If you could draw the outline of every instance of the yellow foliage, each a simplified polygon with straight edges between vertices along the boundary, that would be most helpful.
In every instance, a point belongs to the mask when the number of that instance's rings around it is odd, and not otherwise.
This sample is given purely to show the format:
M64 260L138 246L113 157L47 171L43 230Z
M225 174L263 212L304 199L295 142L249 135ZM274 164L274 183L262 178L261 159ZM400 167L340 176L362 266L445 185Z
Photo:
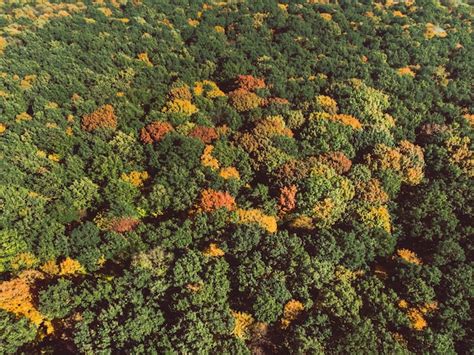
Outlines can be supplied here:
M85 271L82 266L78 261L68 257L66 259L59 264L60 270L59 275L73 275L81 273L85 273Z
M431 23L427 23L425 27L425 31L424 35L426 39L431 39L435 37L444 38L447 36L447 32L443 29L442 28Z
M208 80L203 80L205 81L195 82L193 90L195 95L198 96L205 94L206 97L211 99L219 97L224 97L225 93L220 89L219 88L215 82Z
M422 180L424 175L423 171L424 167L424 157L422 148L413 144L406 140L402 140L399 144L398 148L389 147L383 144L377 144L374 150L374 155L369 154L367 157L368 165L376 169L386 170L389 169L393 170L399 173L404 182L410 185L418 185Z
M52 122L47 122L46 125L47 128L58 128L58 125L56 123Z
M32 82L36 79L36 75L27 75L21 80L20 85L20 87L25 90L27 90L31 88L32 86Z
M97 9L106 16L109 17L112 15L112 10L108 8L104 7L101 7Z
M153 66L153 65L149 58L147 53L143 52L145 53L142 53L138 54L138 59L143 62L148 66Z
M138 187L142 187L145 181L149 179L149 175L147 171L133 171L128 174L124 173L122 173L121 178L123 180L127 182L128 182L134 186Z
M71 136L73 135L73 131L72 127L67 127L65 131L66 135Z
M401 11L397 10L394 10L396 11L392 11L394 12L392 13L394 17L406 17L406 15L404 15Z
M287 329L291 322L295 320L298 316L304 309L304 305L299 301L292 299L285 304L283 317L281 321L281 325L283 329Z
M407 249L398 249L397 252L398 256L404 260L410 263L418 265L421 265L422 263L418 256L414 252Z
M427 312L432 312L438 309L438 304L436 301L432 301L432 302L425 303L423 306L419 307L420 311L424 314L429 313Z
M253 209L247 210L239 209L237 210L238 218L238 223L246 224L255 223L270 233L275 233L277 230L277 221L275 217L266 215L261 211L257 209Z
M292 228L300 229L304 229L311 230L315 228L315 226L311 217L304 215L300 215L293 219L290 224Z
M224 27L220 26L214 26L215 31L219 33L225 33L225 31Z
M32 116L25 112L23 112L15 116L16 119L16 122L27 121L31 120L32 118Z
M40 269L44 272L51 275L58 275L60 271L60 270L57 264L54 259L52 259L48 261L41 266Z
M209 247L204 250L203 254L210 257L217 257L224 256L225 254L225 252L221 249L214 243L210 243Z
M232 332L233 335L241 339L246 339L248 336L248 330L250 326L254 323L254 321L253 317L249 314L242 312L235 311L231 311L231 313L234 319L235 325L234 323L234 328Z
M362 219L368 226L373 227L378 227L382 228L389 233L391 233L391 220L390 215L388 209L384 206L377 207L371 207L368 212L367 212L362 215Z
M0 123L0 134L4 133L5 132L7 128L6 125L5 125L2 123Z
M182 99L173 99L175 100L168 101L166 105L162 110L162 112L177 113L182 113L188 116L190 116L198 111L198 108L188 100Z
M322 107L324 111L329 112L327 113L335 114L338 110L337 106L337 102L335 100L328 96L322 95L320 95L316 97L317 104Z
M333 20L332 19L332 15L328 13L321 13L319 14L324 20L329 21Z
M457 135L453 135L445 141L447 150L449 153L449 159L452 164L457 165L469 176L472 177L474 176L474 159L473 152L470 148L470 138L467 136L461 137Z
M2 54L7 45L7 42L5 38L1 37L0 38L0 54Z
M235 179L239 180L240 179L240 175L236 168L234 167L225 167L220 170L219 174L222 178L226 180L229 179Z
M332 215L332 211L334 207L335 207L334 202L331 198L325 198L324 200L320 201L314 206L313 210L313 214L315 218L319 220L324 221L328 220Z
M37 150L36 155L37 156L41 158L46 158L47 155L46 152L45 152L41 150Z
M11 262L11 266L13 270L17 270L22 269L31 268L37 265L38 263L38 259L32 254L28 252L24 253L21 253L15 256L15 257Z
M56 109L60 106L55 102L52 102L50 101L45 105L45 109Z
M219 168L219 163L217 159L216 159L212 156L212 152L214 148L212 145L206 145L206 146L202 155L201 156L201 164L214 170L220 169Z
M58 154L52 153L54 154L48 154L48 159L55 162L59 162L60 160L60 156Z
M288 9L288 4L286 4L278 3L277 5L279 9L286 12Z
M408 302L406 300L402 299L398 302L398 306L402 309L407 309L408 307Z

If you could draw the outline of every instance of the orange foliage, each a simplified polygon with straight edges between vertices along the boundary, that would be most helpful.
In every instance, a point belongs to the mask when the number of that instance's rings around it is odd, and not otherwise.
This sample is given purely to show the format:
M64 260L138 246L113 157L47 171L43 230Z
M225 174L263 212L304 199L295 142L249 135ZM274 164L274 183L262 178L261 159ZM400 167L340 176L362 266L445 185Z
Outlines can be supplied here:
M408 310L408 319L409 317L411 323L411 327L416 330L419 331L423 330L427 325L427 323L421 311L415 308L412 308Z
M359 199L365 202L372 203L379 203L383 204L388 202L389 198L387 194L383 189L379 180L375 179L371 179L367 182L362 182L358 184L356 189L357 193Z
M297 189L296 185L292 185L290 186L281 188L280 191L279 201L279 205L281 213L287 213L296 208L296 197Z
M13 313L18 316L23 316L29 319L34 324L38 326L44 323L47 328L47 332L51 333L53 330L51 323L45 320L44 316L35 308L33 301L33 292L32 287L35 281L43 278L43 274L37 271L29 270L20 274L18 278L8 281L0 282L0 309Z
M398 249L397 252L398 256L407 262L410 263L418 265L421 265L422 263L419 257L413 251L406 249Z
M224 179L226 180L229 179L235 179L239 180L240 179L240 175L236 168L234 167L225 167L220 170L219 175L220 176Z
M173 127L168 122L156 121L149 124L141 130L140 137L142 142L149 144L160 141L166 134L173 130Z
M236 209L236 203L234 198L227 192L220 191L216 191L212 189L206 189L201 192L201 196L200 203L198 209L205 212L212 212L221 208L224 208L230 211Z
M99 109L88 115L85 115L82 119L82 129L89 132L99 128L110 128L115 129L117 125L117 117L115 116L114 109L111 105L107 104L99 108Z
M287 329L291 322L295 320L298 316L304 309L304 305L299 301L292 299L285 304L284 309L283 319L281 321L281 325L283 329Z
M464 114L463 116L468 123L472 126L474 126L474 114Z
M410 323L411 328L415 330L420 331L427 327L428 324L424 316L426 313L434 311L439 307L436 301L430 302L418 307L410 307L407 301L402 299L398 302L398 306L402 309L406 310Z
M236 82L239 87L239 88L244 89L248 91L253 91L257 89L262 89L266 87L266 85L263 79L256 78L251 75L239 75L236 80Z
M212 142L214 140L218 138L218 134L216 129L213 127L197 126L199 127L196 127L191 131L189 135L202 141L203 143L208 144Z
M210 243L209 247L204 250L203 254L210 257L217 257L224 256L225 254L225 252L217 246L218 245L214 243Z
M264 103L264 100L254 93L249 91L245 89L240 88L229 93L229 97L231 105L238 111L241 112L248 111L256 108L260 106Z
M143 62L148 66L153 66L153 65L149 58L147 53L145 52L143 53L138 54L138 59Z
M400 68L397 70L398 74L404 76L402 75L407 75L413 77L415 77L415 72L413 72L411 68L407 66L407 67Z
M339 122L343 124L344 125L349 126L353 128L358 130L362 129L362 125L358 119L350 115L342 114L335 114L330 117L331 120L334 120Z

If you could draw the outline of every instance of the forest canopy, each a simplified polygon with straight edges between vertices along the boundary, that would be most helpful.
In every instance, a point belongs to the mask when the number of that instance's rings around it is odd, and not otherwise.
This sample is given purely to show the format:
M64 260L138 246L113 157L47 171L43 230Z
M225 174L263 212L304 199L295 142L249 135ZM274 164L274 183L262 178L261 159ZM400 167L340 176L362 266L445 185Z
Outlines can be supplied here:
M472 312L474 289L473 241L474 111L471 86L474 75L473 7L458 0L354 1L282 0L97 0L71 1L7 0L0 3L0 354L113 354L321 354L370 353L393 354L466 354L474 352Z

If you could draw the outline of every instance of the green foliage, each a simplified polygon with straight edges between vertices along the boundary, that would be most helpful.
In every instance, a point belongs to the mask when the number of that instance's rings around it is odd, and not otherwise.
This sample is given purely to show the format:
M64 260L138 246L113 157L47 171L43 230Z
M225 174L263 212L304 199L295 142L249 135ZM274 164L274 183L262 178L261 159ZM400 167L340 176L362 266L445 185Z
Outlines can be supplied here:
M0 341L0 353L191 353L204 354L323 353L440 354L467 353L474 348L471 319L474 287L473 249L473 194L472 7L459 1L348 2L308 1L94 1L3 1L0 7ZM227 208L202 209L204 193L211 191L209 205ZM78 266L81 273L67 273Z

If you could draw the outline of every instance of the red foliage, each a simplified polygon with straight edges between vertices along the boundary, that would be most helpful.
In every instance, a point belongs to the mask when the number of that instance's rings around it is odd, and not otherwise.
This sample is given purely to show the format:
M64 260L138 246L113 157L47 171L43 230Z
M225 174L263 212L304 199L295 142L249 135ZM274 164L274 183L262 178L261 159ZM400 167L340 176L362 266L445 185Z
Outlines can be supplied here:
M111 221L110 230L115 232L122 233L127 232L132 230L138 225L140 221L131 217L119 217L117 218L116 218Z
M344 153L340 152L332 152L324 154L321 157L321 162L335 169L338 174L342 174L347 172L351 169L352 164L351 160L344 155Z
M216 210L220 208L225 208L230 211L235 209L236 205L235 200L228 192L216 191L212 189L207 189L201 192L201 197L200 201L199 210L206 212L211 212Z
M286 186L280 189L279 204L280 210L282 213L286 213L296 208L296 198L297 188L295 185L291 185L287 187Z
M196 127L191 131L189 135L200 140L204 143L207 144L211 143L212 141L218 138L218 134L216 129L212 127L199 126L197 127Z
M107 104L101 107L95 111L90 114L86 115L82 118L82 129L89 132L94 130L98 128L110 128L114 129L117 125L117 118L115 115L113 106Z
M256 89L262 89L266 87L266 85L263 79L256 78L250 75L239 75L236 80L237 84L238 84L239 88L244 89L248 91L252 91Z
M168 133L174 129L168 122L156 121L147 125L146 127L142 128L140 136L142 142L149 144L159 141Z

